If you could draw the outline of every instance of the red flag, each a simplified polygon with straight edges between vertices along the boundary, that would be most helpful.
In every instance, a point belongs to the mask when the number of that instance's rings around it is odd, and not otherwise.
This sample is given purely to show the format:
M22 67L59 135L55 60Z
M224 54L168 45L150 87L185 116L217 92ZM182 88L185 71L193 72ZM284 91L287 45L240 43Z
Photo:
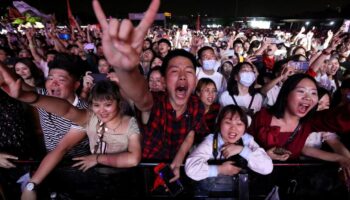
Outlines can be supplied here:
M11 7L8 8L8 17L11 21L18 18L25 19L25 17L15 8L11 6Z
M77 22L72 14L71 7L70 9L70 4L69 0L65 1L67 2L67 11L69 23L72 29L73 28L78 28L78 29L80 28Z
M200 15L197 15L196 28L197 31L200 31Z

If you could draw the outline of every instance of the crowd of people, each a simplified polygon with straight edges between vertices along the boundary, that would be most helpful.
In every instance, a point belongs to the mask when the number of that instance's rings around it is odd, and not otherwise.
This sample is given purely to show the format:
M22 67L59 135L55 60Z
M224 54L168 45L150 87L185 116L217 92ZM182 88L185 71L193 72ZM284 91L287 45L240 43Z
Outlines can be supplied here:
M97 166L106 166L114 168L132 168L143 162L168 162L174 174L173 182L186 176L194 181L196 193L232 188L234 184L232 177L247 169L259 174L266 175L274 172L273 162L285 162L299 160L321 160L336 163L342 173L344 186L350 186L350 141L347 134L350 130L350 34L343 25L337 31L312 29L290 30L270 30L238 29L234 27L196 30L186 29L169 29L152 25L159 6L160 0L153 0L138 26L134 27L130 20L107 19L98 1L94 0L93 7L100 26L89 26L85 29L61 29L50 23L43 29L27 28L21 33L9 33L0 36L0 147L0 192L4 195L12 195L26 199L35 199L51 173L63 162L73 163L72 167L87 173ZM27 175L28 169L21 166L21 161L39 161L38 166ZM14 184L18 179L22 179L22 186Z

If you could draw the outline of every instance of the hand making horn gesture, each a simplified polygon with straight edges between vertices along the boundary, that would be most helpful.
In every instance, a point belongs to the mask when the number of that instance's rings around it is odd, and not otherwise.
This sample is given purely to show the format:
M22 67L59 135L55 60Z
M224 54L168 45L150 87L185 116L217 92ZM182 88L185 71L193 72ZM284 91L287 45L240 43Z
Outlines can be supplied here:
M134 27L131 21L127 19L120 21L114 18L107 21L106 17L104 13L98 0L93 0L93 8L96 16L101 26L103 32L102 39L102 44L104 53L109 63L113 66L115 70L122 70L129 71L134 69L139 64L141 51L142 51L143 40L154 20L160 4L160 0L152 0L151 4L146 12L144 17L138 26Z

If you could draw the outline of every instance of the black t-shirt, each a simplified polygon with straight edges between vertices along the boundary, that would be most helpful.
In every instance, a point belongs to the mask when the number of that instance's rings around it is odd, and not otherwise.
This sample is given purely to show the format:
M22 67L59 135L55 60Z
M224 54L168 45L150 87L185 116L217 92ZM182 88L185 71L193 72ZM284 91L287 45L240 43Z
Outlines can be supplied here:
M4 153L8 153L16 156L28 158L31 151L29 151L30 142L29 141L30 132L31 130L27 128L26 123L25 117L25 113L24 109L22 105L19 101L13 99L1 90L0 91L0 148L0 152Z

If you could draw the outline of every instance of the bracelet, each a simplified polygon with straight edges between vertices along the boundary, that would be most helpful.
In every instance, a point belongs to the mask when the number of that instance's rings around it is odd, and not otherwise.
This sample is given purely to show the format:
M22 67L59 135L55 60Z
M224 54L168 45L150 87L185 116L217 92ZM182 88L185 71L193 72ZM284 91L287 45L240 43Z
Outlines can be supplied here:
M36 95L34 100L30 102L24 102L28 104L33 104L39 101L40 97L40 95L38 93L34 92L32 92Z
M96 157L96 163L99 164L98 157L99 159L100 154L97 154Z

